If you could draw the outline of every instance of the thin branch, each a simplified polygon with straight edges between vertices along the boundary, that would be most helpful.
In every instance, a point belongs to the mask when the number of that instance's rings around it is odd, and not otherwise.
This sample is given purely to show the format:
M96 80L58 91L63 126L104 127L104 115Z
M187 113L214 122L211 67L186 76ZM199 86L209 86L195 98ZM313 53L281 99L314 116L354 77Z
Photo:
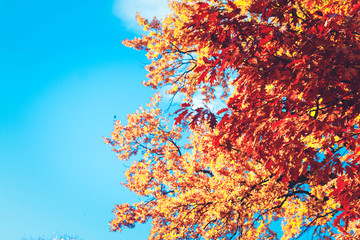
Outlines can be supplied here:
M182 155L180 147L170 138L166 137L166 139L174 145L177 149L179 155L181 158Z
M207 174L208 174L212 177L215 175L210 171L208 170L204 170L200 169L202 170L198 170L195 172L201 172Z
M295 238L298 239L305 233L305 232L309 230L310 226L311 228L312 226L318 219L328 216L330 214L335 214L339 211L335 209L336 210L334 210L330 212L324 213L326 214L320 215L318 214L308 225L307 223L305 230L304 230Z
M239 230L239 226L240 216L241 216L239 211L238 210L238 215L236 223L236 227L237 226L235 231L233 235L229 238L230 240L234 238Z

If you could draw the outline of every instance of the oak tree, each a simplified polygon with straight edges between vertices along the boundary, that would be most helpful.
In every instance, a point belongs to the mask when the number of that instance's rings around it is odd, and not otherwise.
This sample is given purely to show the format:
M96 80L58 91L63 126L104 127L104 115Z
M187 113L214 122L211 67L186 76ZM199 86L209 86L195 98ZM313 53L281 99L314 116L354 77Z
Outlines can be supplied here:
M145 50L149 59L147 80L144 85L181 97L180 104L173 103L169 112L158 106L163 99L156 93L147 106L128 116L126 124L116 120L114 132L105 141L112 146L119 159L126 161L133 157L136 159L126 173L127 181L123 184L145 200L134 204L123 203L115 206L111 229L117 231L150 221L152 225L149 239L292 239L308 232L318 239L360 239L360 143L358 138L360 117L360 50L359 46L360 4L357 0L209 0L205 1L180 0L168 2L172 12L163 20L154 19L150 21L138 15L137 19L146 32L142 37L124 41L125 45L140 50ZM202 96L202 105L194 103ZM221 102L225 107L217 109ZM281 222L282 233L278 228Z

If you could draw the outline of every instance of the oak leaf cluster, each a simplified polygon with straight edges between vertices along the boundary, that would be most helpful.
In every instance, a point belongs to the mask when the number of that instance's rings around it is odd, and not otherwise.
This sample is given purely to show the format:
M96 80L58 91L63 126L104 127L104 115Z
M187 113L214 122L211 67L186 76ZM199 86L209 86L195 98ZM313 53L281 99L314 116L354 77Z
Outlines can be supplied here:
M171 13L161 21L155 18L150 21L138 15L138 21L147 33L141 37L123 42L127 46L146 51L149 61L146 85L177 97L167 112L158 105L165 99L156 93L147 106L128 116L127 123L116 122L111 137L106 139L121 160L136 159L126 173L126 187L143 198L144 202L115 205L115 218L110 222L113 232L148 221L153 225L148 239L292 239L309 233L317 239L360 239L360 143L358 138L360 117L360 35L360 3L356 0L238 0L214 1L177 0L169 2ZM198 104L200 95L202 104Z

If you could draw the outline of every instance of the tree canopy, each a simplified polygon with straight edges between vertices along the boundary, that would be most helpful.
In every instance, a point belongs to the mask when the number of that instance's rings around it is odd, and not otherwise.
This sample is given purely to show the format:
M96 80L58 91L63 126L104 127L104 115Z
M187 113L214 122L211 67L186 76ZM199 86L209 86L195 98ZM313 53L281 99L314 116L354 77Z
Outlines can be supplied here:
M128 116L126 124L116 120L114 132L105 141L112 146L119 159L126 161L132 157L136 159L126 173L126 187L147 200L130 205L126 203L115 206L111 229L117 231L149 221L152 225L149 239L290 239L298 237L307 232L317 239L360 239L360 144L359 140L360 102L360 50L359 46L360 4L357 0L238 0L214 1L177 0L168 2L172 12L163 20L147 20L138 15L138 21L147 33L141 37L124 41L125 45L140 50L145 50L149 59L147 80L143 84L165 92L166 96L179 95L180 103L173 102L169 112L158 106L165 99L156 93L147 106ZM202 105L194 103L202 96ZM217 108L221 102L225 107ZM281 222L282 234L278 228Z

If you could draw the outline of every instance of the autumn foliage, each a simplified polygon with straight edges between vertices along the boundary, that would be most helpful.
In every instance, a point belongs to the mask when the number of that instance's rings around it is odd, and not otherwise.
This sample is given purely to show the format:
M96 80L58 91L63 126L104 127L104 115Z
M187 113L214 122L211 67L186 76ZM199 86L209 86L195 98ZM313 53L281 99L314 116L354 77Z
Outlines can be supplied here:
M360 143L358 138L360 117L360 50L359 46L360 4L357 0L305 0L203 1L184 0L170 2L171 13L162 21L155 19L150 21L138 16L138 21L147 34L139 38L124 41L127 46L146 51L150 62L148 66L148 79L144 84L181 99L179 106L173 101L169 112L159 107L162 97L157 93L147 106L128 116L126 125L117 121L110 138L106 139L121 160L136 159L126 173L126 187L144 198L142 203L115 205L115 217L111 222L111 230L116 231L140 223L151 222L152 228L149 239L292 239L307 233L318 239L360 239ZM202 104L195 104L200 95L203 100Z

